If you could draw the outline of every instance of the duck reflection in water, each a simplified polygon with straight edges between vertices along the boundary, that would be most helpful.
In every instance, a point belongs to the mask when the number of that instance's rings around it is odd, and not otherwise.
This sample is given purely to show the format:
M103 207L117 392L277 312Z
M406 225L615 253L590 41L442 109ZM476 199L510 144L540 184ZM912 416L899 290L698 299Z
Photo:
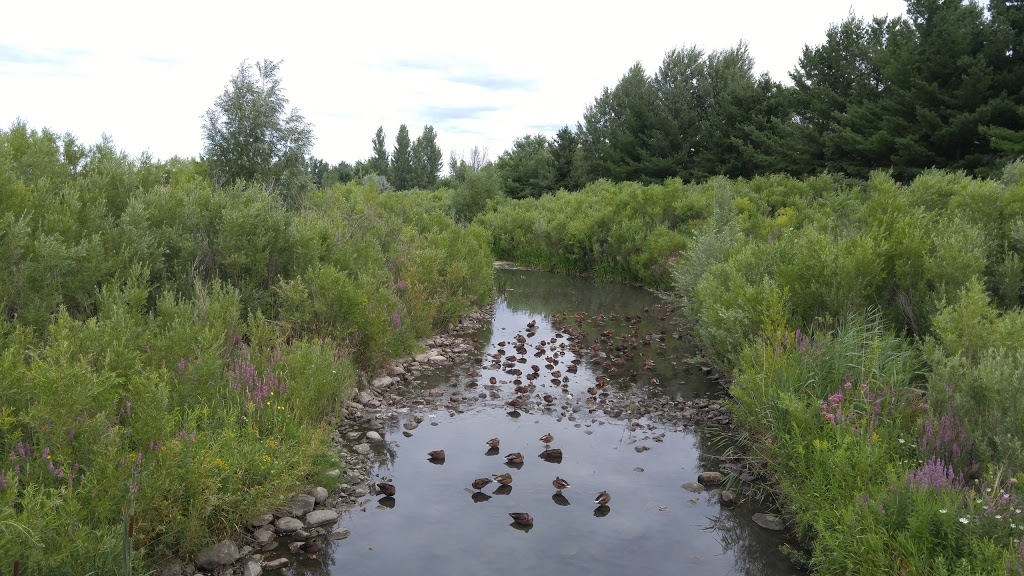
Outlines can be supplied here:
M499 448L495 447L491 447L493 448L489 448L485 453L485 456L495 456L499 454Z
M554 503L560 506L570 506L570 501L561 493L554 493L551 498Z
M502 496L508 495L512 493L512 485L501 485L495 490L494 490L493 494L498 495L504 495Z
M396 504L396 499L391 496L384 496L378 500L378 507L384 508L391 509L395 508Z
M474 503L481 503L486 502L493 497L480 491L477 491L472 493L471 497Z
M605 505L600 505L594 510L593 515L596 517L601 518L607 516L611 510L609 506Z

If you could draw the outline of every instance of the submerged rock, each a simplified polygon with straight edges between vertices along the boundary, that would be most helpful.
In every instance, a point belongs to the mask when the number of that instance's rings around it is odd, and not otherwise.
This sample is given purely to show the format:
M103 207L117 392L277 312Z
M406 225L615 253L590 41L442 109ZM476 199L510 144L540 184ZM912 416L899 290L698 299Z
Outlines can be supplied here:
M773 514L755 513L752 517L753 521L760 526L769 530L779 531L785 529L785 522L779 517Z
M700 473L698 476L698 482L705 486L722 484L724 481L724 476L722 473L715 471L706 471Z

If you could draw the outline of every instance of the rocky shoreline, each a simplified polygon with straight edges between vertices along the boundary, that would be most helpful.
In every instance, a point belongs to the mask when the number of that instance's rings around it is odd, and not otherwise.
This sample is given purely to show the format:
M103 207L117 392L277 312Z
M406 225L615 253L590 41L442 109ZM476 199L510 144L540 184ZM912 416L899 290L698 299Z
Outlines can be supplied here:
M254 576L288 567L297 554L316 555L323 547L324 539L346 539L351 531L336 524L344 512L369 505L374 500L366 498L377 491L371 477L376 446L385 443L383 432L398 425L407 438L427 419L421 414L445 410L451 417L470 409L474 403L498 398L496 391L462 389L454 376L447 386L426 387L420 378L452 365L468 365L479 360L482 345L473 336L493 320L493 304L468 315L450 330L423 341L424 353L393 361L381 374L365 379L341 411L332 437L345 468L328 473L338 481L332 488L316 487L293 497L284 505L253 520L236 539L223 541L199 553L191 562L176 562L159 571L161 576ZM650 448L641 441L660 442L659 429L701 427L729 429L733 426L723 405L714 399L671 400L640 395L629 397L612 394L598 404L591 399L581 399L571 404L538 407L547 410L560 410L562 416L571 421L588 416L606 419L630 419L629 429L646 434L635 447L638 452ZM703 472L696 481L681 486L690 492L714 491L723 505L734 505L737 500L736 492L720 488L728 474L747 482L756 480L753 474L735 462L724 462L719 471ZM770 529L783 528L776 518ZM440 425L436 419L426 425Z

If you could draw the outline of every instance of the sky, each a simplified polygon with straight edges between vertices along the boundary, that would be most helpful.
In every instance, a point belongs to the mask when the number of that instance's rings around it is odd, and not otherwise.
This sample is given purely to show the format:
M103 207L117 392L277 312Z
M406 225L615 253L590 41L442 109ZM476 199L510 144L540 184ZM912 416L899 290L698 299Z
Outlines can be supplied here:
M668 49L696 46L708 52L726 49L746 40L757 71L787 83L804 47L822 44L828 27L853 13L860 17L902 15L904 0L715 0L636 0L610 3L522 0L516 2L420 1L309 2L304 0L277 3L179 0L170 2L52 0L47 2L11 2L3 9L6 24L0 34L0 128L6 129L19 118L33 128L72 133L87 146L109 134L117 148L134 157L145 151L157 159L201 155L203 117L244 61L281 60L278 76L288 100L315 128L313 155L331 163L368 159L375 130L383 125L389 150L402 123L414 139L427 124L434 126L442 151L466 157L474 146L485 150L493 161L519 137L531 134L553 135L562 125L574 126L604 87L613 87L634 62L641 62L649 74L656 71Z

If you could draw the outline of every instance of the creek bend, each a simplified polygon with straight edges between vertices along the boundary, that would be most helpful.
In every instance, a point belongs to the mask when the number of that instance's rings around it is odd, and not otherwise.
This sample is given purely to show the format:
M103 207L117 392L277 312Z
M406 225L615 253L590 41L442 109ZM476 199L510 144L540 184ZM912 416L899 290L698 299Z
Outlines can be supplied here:
M669 304L647 290L532 270L498 269L498 284L505 287L488 318L462 333L465 360L425 370L402 383L399 401L343 428L347 445L362 442L366 432L375 427L384 441L371 443L368 455L348 453L351 502L342 508L338 526L352 531L346 539L326 542L315 558L281 545L265 553L264 559L289 558L289 567L268 574L310 575L459 574L563 573L597 575L609 574L777 575L802 573L787 562L778 549L786 539L751 522L757 505L742 500L736 507L723 507L716 492L694 493L681 488L705 470L719 470L712 434L684 418L690 400L707 407L721 391L720 385L708 379L698 367L684 361L695 353L670 320ZM470 486L473 480L507 472L514 478L509 487L491 483L478 492ZM554 435L549 447L563 450L561 461L542 460L543 434ZM535 520L529 529L512 523L511 512L528 512ZM389 481L397 489L393 499L377 492L376 482ZM523 466L507 465L504 456L515 451L524 454ZM593 503L601 490L613 496L607 508ZM558 475L572 485L558 494L551 483ZM515 379L536 388L521 395L515 393ZM610 382L595 395L588 392L604 375ZM444 462L428 460L427 452L444 449ZM516 351L518 336L527 352L524 363ZM487 439L500 438L499 450L488 450ZM507 403L519 395L526 400L516 408ZM538 378L528 381L533 366L539 366Z

